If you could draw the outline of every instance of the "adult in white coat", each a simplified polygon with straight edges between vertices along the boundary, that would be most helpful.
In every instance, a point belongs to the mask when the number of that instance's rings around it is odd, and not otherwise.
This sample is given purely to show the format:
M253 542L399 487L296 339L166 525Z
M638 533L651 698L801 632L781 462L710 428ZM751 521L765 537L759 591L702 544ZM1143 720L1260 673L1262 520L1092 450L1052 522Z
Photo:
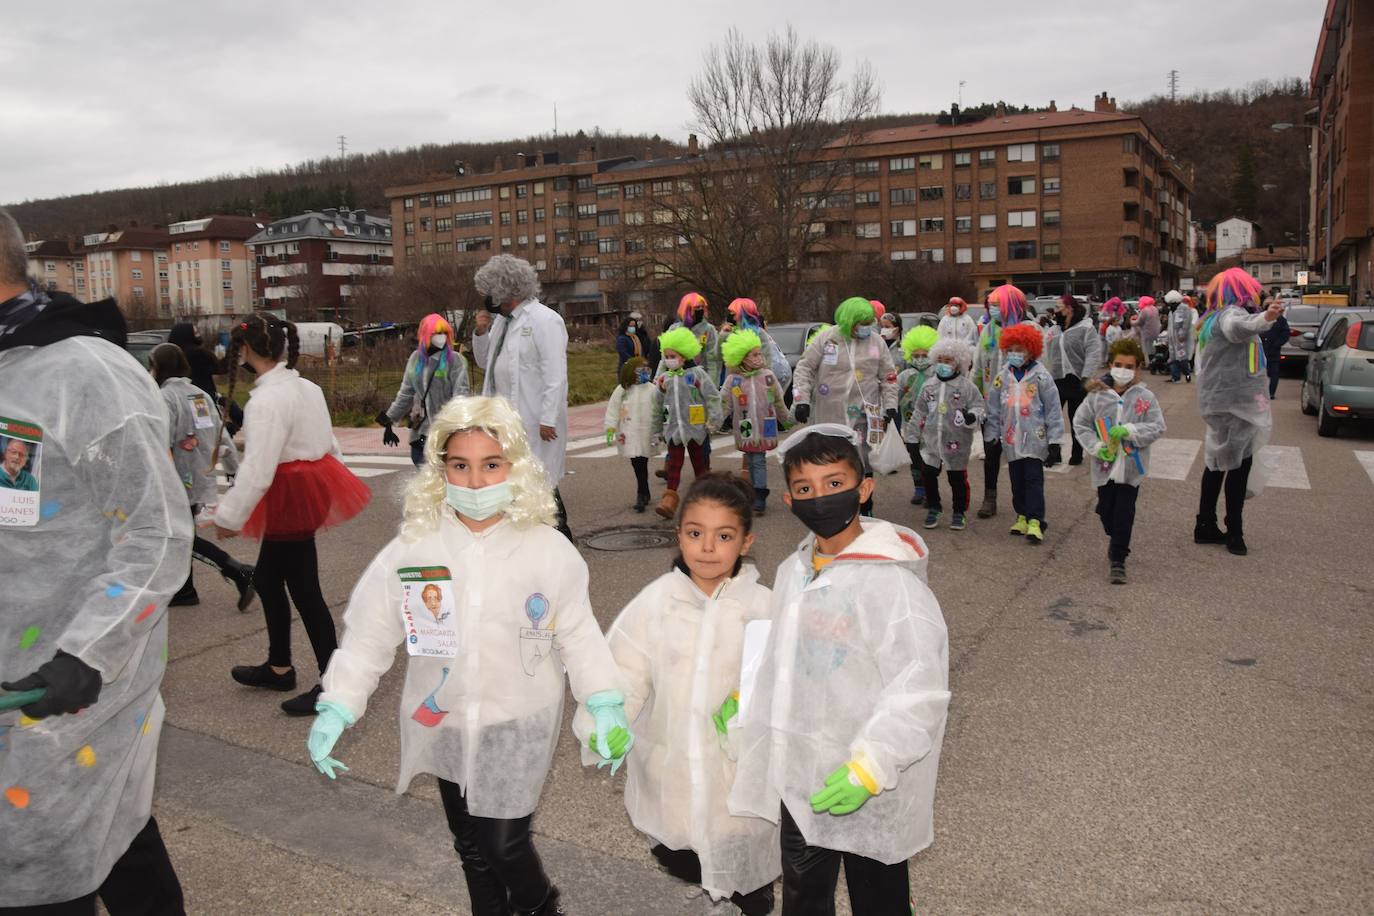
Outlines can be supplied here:
M1177 291L1171 291L1164 297L1170 309L1167 326L1169 347L1170 383L1177 383L1181 377L1186 377L1187 382L1192 383L1192 364L1195 348L1195 331L1196 313L1184 296Z
M112 299L89 304L29 284L23 236L13 219L0 212L0 446L20 442L33 489L0 490L0 698L8 691L46 690L17 710L0 710L0 906L31 912L94 913L97 892L110 912L182 913L182 892L151 812L157 748L165 709L159 691L165 667L166 605L190 568L191 524L185 493L167 452L167 425L157 387L138 363L122 350L126 323Z
M490 299L500 314L493 320L490 311L477 315L473 343L475 360L486 369L482 395L506 397L521 415L532 451L545 470L557 507L557 529L571 540L566 510L558 487L565 470L568 413L567 332L562 316L539 301L540 287L534 267L521 258L497 254L478 270L474 279L477 290Z
M967 303L961 297L952 297L944 309L937 328L937 333L940 338L951 338L965 342L972 346L976 345L979 337L979 328L973 317L969 315Z

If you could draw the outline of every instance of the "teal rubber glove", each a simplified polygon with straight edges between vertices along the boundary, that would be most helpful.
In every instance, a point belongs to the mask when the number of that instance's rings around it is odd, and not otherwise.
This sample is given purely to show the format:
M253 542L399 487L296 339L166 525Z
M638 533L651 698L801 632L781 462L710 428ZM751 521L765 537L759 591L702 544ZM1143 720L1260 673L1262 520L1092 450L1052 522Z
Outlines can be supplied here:
M1129 431L1125 425L1115 425L1109 431L1109 435L1113 442L1118 442L1129 437Z
M595 734L589 737L589 746L604 759L597 764L598 768L609 765L614 776L623 762L624 756L633 745L633 736L629 729L629 723L624 711L624 696L618 689L594 693L588 698L585 705L588 712L592 715L595 725ZM618 729L624 732L624 736L611 734Z
M717 713L713 714L712 721L719 735L724 736L728 735L728 724L738 713L738 691L731 694L724 702Z
M336 777L336 771L347 772L348 768L330 755L337 741L345 729L353 725L355 721L345 708L330 701L323 701L316 704L317 714L307 740L307 745L311 759L317 770L333 781Z
M849 764L845 764L827 776L825 787L811 796L810 801L813 810L816 814L827 812L836 816L846 815L860 809L874 793L864 786L857 775L852 771Z

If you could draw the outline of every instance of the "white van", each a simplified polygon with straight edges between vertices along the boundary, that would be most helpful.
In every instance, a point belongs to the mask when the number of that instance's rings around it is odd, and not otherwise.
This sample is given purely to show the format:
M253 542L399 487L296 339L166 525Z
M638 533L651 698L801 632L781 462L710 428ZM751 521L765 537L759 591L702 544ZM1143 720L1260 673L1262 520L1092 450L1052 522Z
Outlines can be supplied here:
M332 351L336 356L343 347L344 329L339 324L331 322L301 322L296 324L300 345L300 354L321 357L325 355L326 340L332 343Z

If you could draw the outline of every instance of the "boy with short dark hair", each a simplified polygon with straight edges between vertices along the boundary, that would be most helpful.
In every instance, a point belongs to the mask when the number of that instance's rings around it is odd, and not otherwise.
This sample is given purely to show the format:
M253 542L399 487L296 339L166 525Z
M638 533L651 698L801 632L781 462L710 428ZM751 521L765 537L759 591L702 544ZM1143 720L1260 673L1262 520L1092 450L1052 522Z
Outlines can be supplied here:
M739 767L729 800L732 813L780 822L783 869L783 913L832 913L840 863L844 864L853 912L867 914L908 913L911 904L906 860L932 842L934 789L949 699L947 633L938 602L925 583L927 550L917 533L884 521L860 517L860 505L872 495L873 479L865 478L856 432L843 424L822 424L803 429L780 447L787 490L783 500L811 532L777 571L772 600L772 623L753 684L741 683Z

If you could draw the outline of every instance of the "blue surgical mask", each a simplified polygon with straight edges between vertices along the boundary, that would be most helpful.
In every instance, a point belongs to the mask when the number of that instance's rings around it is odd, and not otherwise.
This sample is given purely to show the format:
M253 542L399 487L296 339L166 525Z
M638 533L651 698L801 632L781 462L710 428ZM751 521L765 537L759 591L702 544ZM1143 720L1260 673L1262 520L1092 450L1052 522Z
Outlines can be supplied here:
M650 374L648 368L641 368L636 373L636 382L642 384L650 382Z
M447 483L445 497L447 504L464 516L475 521L483 521L501 512L510 505L514 498L510 482L504 481L497 484L475 489L462 487Z
M938 377L943 380L947 380L954 377L958 372L955 367L945 363L937 363L935 367L935 372Z
M1008 352L1005 357L1005 361L1009 366L1016 367L1020 367L1026 362L1026 355L1018 351L1013 352Z
M854 330L854 336L858 339L865 339L871 336L873 329L873 325L859 325Z

